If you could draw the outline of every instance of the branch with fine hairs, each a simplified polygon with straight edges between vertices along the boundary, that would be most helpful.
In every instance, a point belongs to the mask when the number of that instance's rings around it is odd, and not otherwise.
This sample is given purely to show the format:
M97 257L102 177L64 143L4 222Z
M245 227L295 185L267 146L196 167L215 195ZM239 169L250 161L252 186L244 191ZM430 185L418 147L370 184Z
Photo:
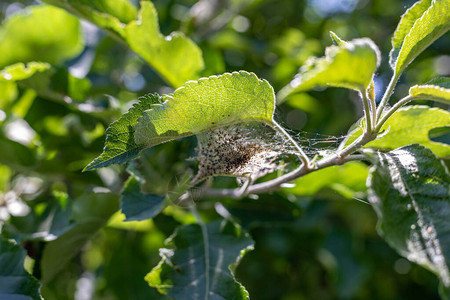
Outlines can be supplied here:
M355 140L355 141L337 153L323 158L315 163L314 166L309 167L305 164L300 165L298 168L275 179L249 186L243 195L241 188L229 189L207 189L201 190L197 197L200 198L215 196L213 197L230 197L235 199L239 199L250 194L256 194L268 192L279 189L283 183L287 183L310 173L332 166L345 164L345 162L363 159L364 155L358 155L352 156L352 154L364 145L374 139L377 135L364 133Z

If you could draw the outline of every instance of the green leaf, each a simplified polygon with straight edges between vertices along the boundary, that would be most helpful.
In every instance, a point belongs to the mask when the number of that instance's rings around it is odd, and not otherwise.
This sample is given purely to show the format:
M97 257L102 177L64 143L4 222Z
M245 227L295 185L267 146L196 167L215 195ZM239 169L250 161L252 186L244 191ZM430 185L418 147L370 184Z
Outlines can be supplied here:
M27 64L19 63L5 67L3 70L0 70L0 80L15 82L21 87L28 88L35 90L39 96L64 103L69 104L73 103L73 100L84 103L91 88L90 80L77 78L70 74L67 69L60 67L52 67L49 63L35 62L30 62Z
M75 225L73 219L71 218L72 210L67 193L55 192L52 197L46 196L45 202L31 207L32 209L26 216L10 216L10 219L8 223L4 225L3 229L9 231L16 241L23 241L35 239L50 241L55 239L62 234L70 229Z
M259 121L269 124L273 124L274 103L275 99L272 87L266 80L262 80L252 73L241 71L201 79L197 81L190 81L170 95L163 96L164 103L154 106L149 110L145 111L135 128L135 140L136 144L150 147L164 142L199 133L212 129L242 122Z
M0 135L0 149L2 149L2 152L0 156L0 163L19 169L25 167L34 167L37 163L37 154L35 150L28 147L17 142L8 139L1 134Z
M85 167L84 171L91 170L107 166L111 164L121 164L137 157L140 151L145 148L145 145L139 145L135 143L135 127L144 110L151 108L152 105L160 102L161 100L159 95L155 94L149 94L139 98L139 100L128 112L124 114L116 121L111 124L106 131L106 137L105 146L102 154L88 165Z
M30 62L27 64L21 63L17 63L6 67L0 71L0 80L11 81L17 81L26 79L32 76L36 73L45 71L51 68L51 65L47 63L37 62Z
M362 39L357 39L347 42L341 41L338 45L334 45L327 48L325 52L326 56L321 58L312 58L303 66L293 80L279 92L277 96L280 102L293 93L309 90L315 87L324 86L343 87L360 91L367 88L371 82L374 73L380 61L380 55L377 47L370 39L364 38ZM339 37L335 36L334 39Z
M127 0L97 0L93 1L81 0L43 0L43 2L60 7L75 15L85 19L109 31L117 34L122 37L124 37L124 26L129 22L136 19L137 15L137 9L132 3Z
M39 293L40 285L38 280L27 272L24 268L24 261L26 254L25 250L19 246L1 238L0 239L0 299L13 299L22 300L29 299L40 300L42 299Z
M450 175L441 161L428 149L417 144L413 144L385 153L379 152L375 154L376 164L371 170L368 180L369 194L369 199L378 216L378 232L385 238L387 242L403 256L435 273L446 288L450 288L450 219L448 213L450 209Z
M93 192L76 199L73 209L73 216L77 223L75 226L61 235L55 240L47 244L44 250L41 262L42 274L42 283L49 283L65 266L82 248L85 244L108 220L118 209L118 197L111 193L99 192Z
M390 65L398 77L408 65L424 50L437 39L450 29L450 9L449 0L423 0L418 2L408 10L404 14L394 34L392 41L393 48L390 53Z
M283 189L286 193L305 196L308 195L314 195L324 188L330 188L339 193L343 196L350 199L355 196L356 193L365 191L365 184L368 173L368 170L365 164L360 162L349 162L341 166L334 166L317 171L302 177L294 181L295 187L291 188L285 188Z
M409 93L412 97L423 99L432 100L446 104L450 105L450 77L441 77L433 80L423 85L416 85L410 88Z
M145 278L151 286L157 288L160 292L168 295L175 299L249 299L248 293L242 285L235 281L232 271L245 252L253 248L253 242L249 236L241 230L238 226L227 220L220 220L207 224L192 224L179 227L174 234L167 242L174 247L170 249L160 249L161 261Z
M124 213L126 217L125 221L139 221L152 218L164 209L165 205L164 201L165 197L157 195L145 194L139 189L141 184L137 177L132 174L125 184L124 188L122 192L122 196L120 200L122 213Z
M151 1L142 1L137 21L130 22L125 29L126 35L126 40L132 49L141 56L170 84L175 87L179 87L187 81L197 79L200 71L204 68L204 64L200 48L181 32L173 32L168 37L161 34L158 23L157 13Z
M28 7L23 11L14 15L7 19L0 29L0 68L20 62L40 61L55 64L59 64L65 60L76 56L82 51L84 46L80 24L78 19L60 9L45 5Z
M432 141L429 135L431 129L439 127L444 127L449 126L450 112L437 108L431 108L427 106L407 106L401 108L393 114L383 126L380 132L388 132L380 137L364 146L366 148L371 148L383 150L390 150L413 143L418 143L432 150L438 157L446 158L450 158L450 145ZM354 141L358 136L362 134L362 129L358 128L351 133L344 143L347 145Z
M346 42L338 37L334 32L330 31L330 36L332 40L333 44L338 46L340 45L344 45Z

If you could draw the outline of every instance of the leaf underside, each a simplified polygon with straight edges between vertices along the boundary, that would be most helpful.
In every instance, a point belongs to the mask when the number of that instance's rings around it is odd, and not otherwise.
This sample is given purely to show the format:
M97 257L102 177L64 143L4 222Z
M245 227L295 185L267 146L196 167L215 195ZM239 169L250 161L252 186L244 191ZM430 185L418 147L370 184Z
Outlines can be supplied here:
M145 111L135 128L135 140L136 144L150 147L164 142L199 133L208 130L233 124L252 121L259 121L264 123L271 124L275 107L275 98L272 87L267 81L259 79L255 74L241 71L200 79L196 81L190 81L170 95L163 95L164 103L152 106L150 110Z
M427 106L412 105L403 107L394 113L382 127L381 132L388 132L375 140L366 144L364 148L372 148L387 151L413 143L418 143L432 150L438 157L445 158L450 158L450 146L446 144L437 142L430 140L430 130L436 128L449 126L450 112L437 108L431 108ZM362 129L359 128L350 133L349 137L345 142L346 146L362 134Z
M375 156L376 164L372 169L368 179L369 195L369 200L377 213L379 219L378 224L378 231L387 241L390 245L406 258L421 265L435 273L440 279L446 288L450 288L450 220L449 216L450 208L450 175L441 161L428 149L417 144L413 144L385 153L378 152Z
M151 286L156 288L162 293L166 294L174 299L190 299L194 300L207 299L249 299L248 293L241 284L237 283L229 267L236 264L244 253L253 248L253 242L247 233L241 232L241 228L227 220L221 220L202 225L194 224L179 227L169 241L175 249L160 249L162 260L145 278Z
M446 104L450 106L450 78L446 77L441 77L432 80L424 85L416 85L410 88L409 93L411 96L416 97L422 99L427 99L432 100Z
M450 4L449 0L424 0L417 3L404 14L394 34L392 41L393 48L390 53L390 65L398 77L408 65L422 52L437 39L448 31L450 27Z
M140 151L145 148L145 145L137 145L134 138L135 132L135 126L144 111L152 106L152 105L160 102L160 96L156 94L149 94L139 98L139 100L128 112L124 114L116 121L111 124L106 131L106 137L105 146L102 154L88 165L84 170L86 171L107 166L111 164L121 164L137 157Z
M315 87L322 86L326 86L341 87L358 90L359 91L367 88L372 80L373 74L379 64L380 56L378 48L370 39L363 38L354 40L347 42L341 42L340 44L331 46L326 49L325 57L310 59L290 83L279 92L278 98L283 99L293 93L309 90Z

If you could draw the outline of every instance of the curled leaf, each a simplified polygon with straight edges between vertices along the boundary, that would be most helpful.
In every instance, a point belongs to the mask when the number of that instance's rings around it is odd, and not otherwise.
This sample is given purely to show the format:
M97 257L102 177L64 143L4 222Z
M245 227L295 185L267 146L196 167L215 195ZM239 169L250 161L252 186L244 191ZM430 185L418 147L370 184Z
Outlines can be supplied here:
M360 91L366 89L372 81L373 74L378 66L380 61L380 54L377 46L368 38L357 39L347 42L340 40L337 36L332 34L332 38L337 45L329 46L325 52L325 57L310 59L300 70L293 80L279 92L277 96L279 101L283 101L290 94L308 90L318 86L324 86L343 87Z

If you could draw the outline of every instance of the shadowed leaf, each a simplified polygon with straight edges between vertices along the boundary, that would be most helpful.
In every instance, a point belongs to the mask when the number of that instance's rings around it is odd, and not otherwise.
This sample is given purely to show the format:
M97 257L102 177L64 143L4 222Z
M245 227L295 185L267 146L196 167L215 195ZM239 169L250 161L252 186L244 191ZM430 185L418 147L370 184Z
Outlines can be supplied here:
M414 144L385 153L378 152L375 156L376 164L371 170L368 180L369 194L369 200L378 215L378 230L388 243L402 255L410 260L423 266L437 275L446 289L450 289L450 220L448 212L450 211L450 175L441 161L428 149L418 144Z
M201 225L192 224L179 227L171 238L167 242L174 247L172 249L160 249L161 261L146 277L150 285L158 289L161 293L166 294L174 299L212 299L249 299L248 292L236 281L231 271L245 252L253 248L253 240L237 226L229 221L223 220Z

